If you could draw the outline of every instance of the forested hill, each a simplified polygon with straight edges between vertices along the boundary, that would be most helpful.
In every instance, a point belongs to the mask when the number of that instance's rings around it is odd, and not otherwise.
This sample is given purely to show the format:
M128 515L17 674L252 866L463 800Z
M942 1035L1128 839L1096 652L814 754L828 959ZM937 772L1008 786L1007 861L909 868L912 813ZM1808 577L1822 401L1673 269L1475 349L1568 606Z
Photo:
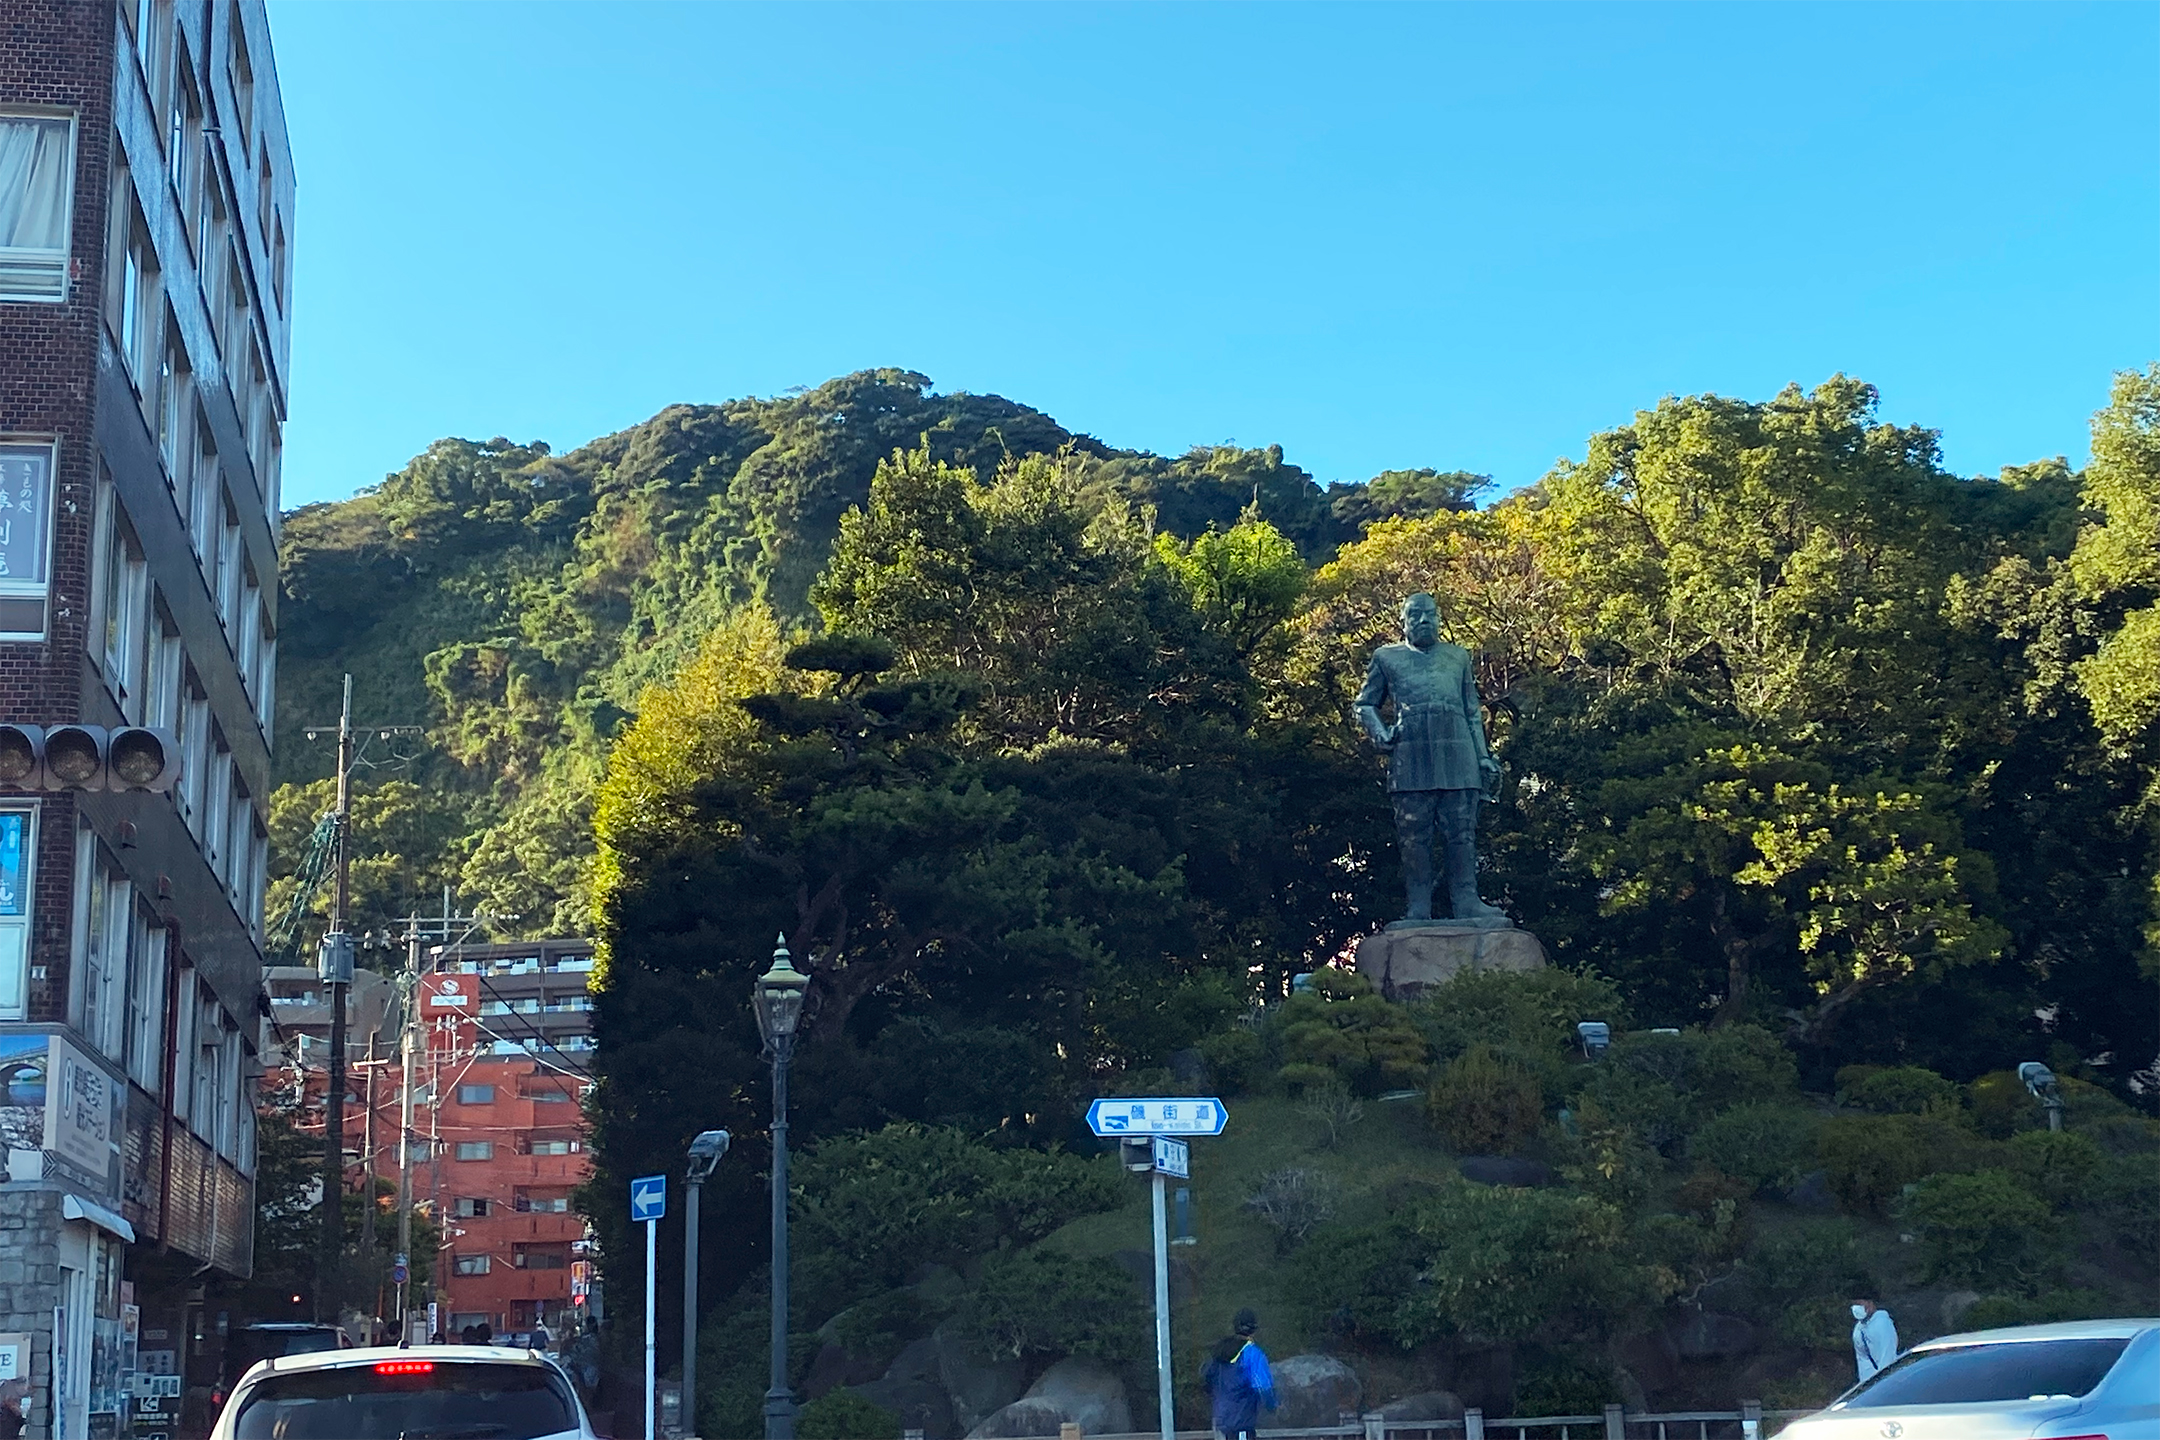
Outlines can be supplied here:
M1095 491L1152 510L1159 530L1188 536L1228 525L1252 505L1317 564L1374 519L1465 508L1484 477L1427 470L1392 471L1367 483L1320 486L1277 448L1203 447L1174 458L1110 448L1029 407L995 396L933 393L927 376L888 368L849 375L797 395L669 407L643 424L556 456L542 443L443 439L367 493L286 516L277 751L283 785L273 804L278 874L289 871L327 797L330 752L301 731L336 716L341 674L353 673L361 722L425 724L424 744L375 742L356 819L358 923L369 929L452 883L466 906L522 917L501 931L575 933L587 928L582 875L591 853L591 799L606 744L646 684L669 677L731 606L761 598L784 617L808 619L807 590L827 558L842 513L866 499L878 461L927 444L934 458L989 474L1007 457L1069 451Z

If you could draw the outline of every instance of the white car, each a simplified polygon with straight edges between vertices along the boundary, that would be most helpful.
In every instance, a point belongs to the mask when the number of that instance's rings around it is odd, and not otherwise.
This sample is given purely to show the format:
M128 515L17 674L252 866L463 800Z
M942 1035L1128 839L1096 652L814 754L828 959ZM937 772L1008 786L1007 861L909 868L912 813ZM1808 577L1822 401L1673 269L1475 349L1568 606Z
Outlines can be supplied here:
M2025 1326L1946 1336L1918 1344L1822 1411L1794 1422L1780 1433L1791 1440L2086 1440L2160 1440L2160 1318L2136 1318Z
M402 1348L366 1347L280 1357L259 1362L242 1377L212 1430L210 1440L595 1440L595 1432L568 1378L555 1362L530 1350L458 1345Z

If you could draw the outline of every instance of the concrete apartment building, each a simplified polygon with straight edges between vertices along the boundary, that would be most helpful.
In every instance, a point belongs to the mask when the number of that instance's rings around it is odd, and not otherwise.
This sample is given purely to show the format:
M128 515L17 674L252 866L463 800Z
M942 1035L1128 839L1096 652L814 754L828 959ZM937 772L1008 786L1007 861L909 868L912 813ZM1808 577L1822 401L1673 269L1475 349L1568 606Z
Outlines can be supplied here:
M279 453L289 357L293 174L263 0L10 0L0 39L0 721L155 726L172 733L181 769L170 790L0 789L0 1373L27 1379L29 1437L167 1434L184 1386L208 1384L221 1326L219 1286L250 1274L254 1205L253 1053L260 978L275 653Z

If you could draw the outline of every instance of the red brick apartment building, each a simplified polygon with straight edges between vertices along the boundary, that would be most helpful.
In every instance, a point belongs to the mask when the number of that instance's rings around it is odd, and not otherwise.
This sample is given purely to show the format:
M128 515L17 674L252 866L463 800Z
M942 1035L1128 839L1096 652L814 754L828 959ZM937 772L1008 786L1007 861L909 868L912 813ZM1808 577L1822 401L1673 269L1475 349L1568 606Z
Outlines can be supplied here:
M170 788L45 787L31 770L0 786L0 1374L25 1380L29 1440L166 1435L182 1394L210 1383L235 1286L252 1273L255 1115L247 1100L262 957L262 904L274 697L281 435L289 376L294 178L264 0L7 0L0 25L0 723L160 728L176 741L180 773Z
M592 1042L587 984L593 958L590 941L548 940L430 948L414 987L426 1041L416 1073L411 1156L416 1211L438 1217L444 1246L435 1263L433 1292L412 1296L416 1312L433 1299L440 1323L454 1338L464 1326L485 1323L500 1337L545 1324L559 1336L586 1296L585 1220L572 1209L572 1194L588 1175L582 1102ZM346 1135L356 1170L363 1160L384 1180L398 1180L402 1065L398 1057L404 1014L388 980L362 972L354 991ZM265 1045L280 1062L264 1076L265 1089L290 1091L296 1069L307 1079L303 1125L319 1126L327 1016L312 969L271 970L266 981L278 1037ZM394 1226L385 1224L380 1243L393 1246Z

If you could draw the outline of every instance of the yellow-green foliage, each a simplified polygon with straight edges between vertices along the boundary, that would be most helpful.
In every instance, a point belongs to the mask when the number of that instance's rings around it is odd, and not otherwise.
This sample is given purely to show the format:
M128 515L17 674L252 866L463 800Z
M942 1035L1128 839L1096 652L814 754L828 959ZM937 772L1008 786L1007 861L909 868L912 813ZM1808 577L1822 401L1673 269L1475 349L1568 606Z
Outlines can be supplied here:
M731 754L754 742L758 727L739 703L748 696L806 686L806 677L781 665L787 639L769 609L750 607L732 614L707 637L693 660L671 682L648 687L641 698L638 717L615 744L598 800L595 829L599 849L594 890L596 907L604 911L609 898L623 880L618 849L633 838L647 843L678 833L691 819L690 796L701 779L723 771ZM594 988L604 987L609 954L603 937L593 979Z
M1536 1132L1543 1115L1543 1096L1536 1077L1524 1067L1502 1060L1492 1047L1478 1043L1441 1069L1427 1093L1428 1116L1458 1152L1478 1154L1509 1153Z

